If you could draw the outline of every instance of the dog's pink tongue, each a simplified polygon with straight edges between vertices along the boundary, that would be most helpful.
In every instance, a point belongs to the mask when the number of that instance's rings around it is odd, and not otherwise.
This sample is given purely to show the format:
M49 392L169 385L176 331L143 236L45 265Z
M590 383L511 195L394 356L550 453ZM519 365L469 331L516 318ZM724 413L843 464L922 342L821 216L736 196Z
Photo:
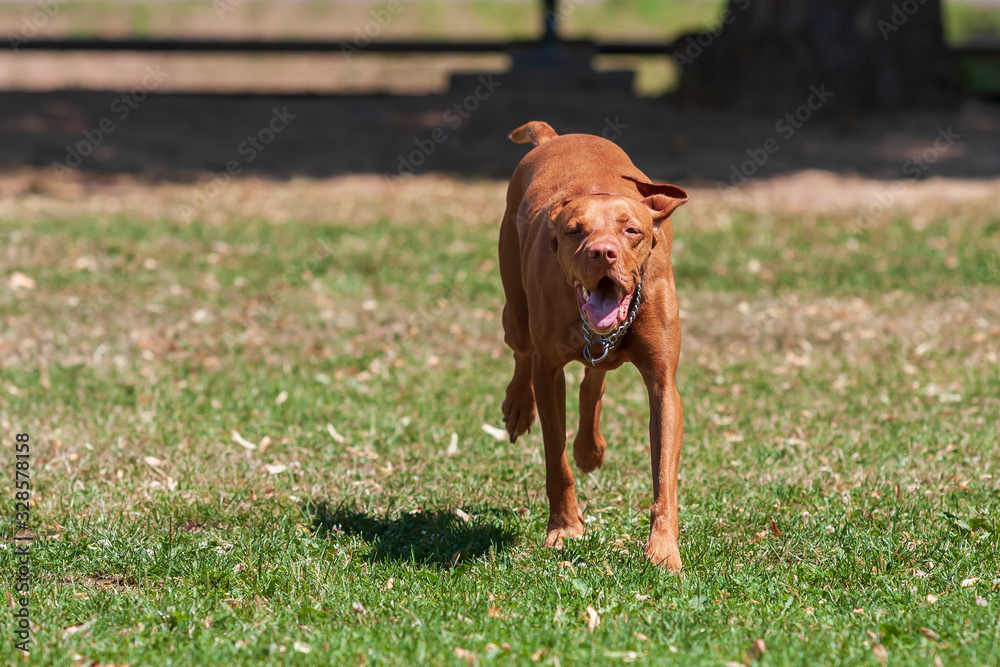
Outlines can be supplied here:
M617 324L620 305L615 290L611 289L593 291L582 309L592 327L598 329L604 329Z

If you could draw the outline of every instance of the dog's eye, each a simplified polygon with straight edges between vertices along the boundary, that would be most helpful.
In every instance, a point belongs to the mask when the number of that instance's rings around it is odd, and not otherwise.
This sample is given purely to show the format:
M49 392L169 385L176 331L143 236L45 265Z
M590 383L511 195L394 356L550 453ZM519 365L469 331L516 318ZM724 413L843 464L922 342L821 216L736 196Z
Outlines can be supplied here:
M566 229L566 234L569 236L580 236L584 234L583 229L579 227L570 228Z
M642 231L637 228L633 227L629 227L625 229L625 233L633 236L642 236Z

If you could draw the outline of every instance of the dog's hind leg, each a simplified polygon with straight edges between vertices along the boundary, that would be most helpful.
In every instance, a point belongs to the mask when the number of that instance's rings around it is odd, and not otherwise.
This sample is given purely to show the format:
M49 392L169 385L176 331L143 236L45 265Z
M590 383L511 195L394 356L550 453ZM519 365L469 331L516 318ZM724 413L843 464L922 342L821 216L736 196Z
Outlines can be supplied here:
M603 465L607 443L600 432L601 399L605 388L605 371L586 366L584 377L580 385L579 400L580 419L578 432L574 440L573 448L574 458L579 469L586 474Z
M512 443L521 435L529 430L536 417L536 407L532 376L532 357L534 350L528 327L528 304L521 276L520 246L516 222L516 207L514 213L506 213L501 227L499 242L500 272L506 300L502 320L505 333L504 340L514 354L515 367L513 376L507 387L502 409L507 432Z

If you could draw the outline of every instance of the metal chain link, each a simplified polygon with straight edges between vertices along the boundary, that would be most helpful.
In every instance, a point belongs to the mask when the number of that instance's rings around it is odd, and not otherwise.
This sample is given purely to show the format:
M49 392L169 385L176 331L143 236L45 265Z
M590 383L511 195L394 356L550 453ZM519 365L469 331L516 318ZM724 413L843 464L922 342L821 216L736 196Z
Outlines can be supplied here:
M640 280L630 306L627 318L617 329L606 335L599 335L591 331L586 318L581 314L582 326L586 343L583 352L584 358L594 366L604 360L625 334L635 318L641 300L642 284ZM589 349L594 345L601 345L602 353L599 358L594 358Z

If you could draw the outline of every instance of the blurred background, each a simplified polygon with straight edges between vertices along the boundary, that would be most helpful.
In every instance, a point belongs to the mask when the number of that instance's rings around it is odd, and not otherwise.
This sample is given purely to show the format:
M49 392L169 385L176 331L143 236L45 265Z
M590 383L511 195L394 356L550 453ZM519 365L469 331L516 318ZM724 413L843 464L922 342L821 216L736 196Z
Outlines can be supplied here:
M105 1L33 0L0 2L0 167L70 167L61 180L85 173L122 173L183 180L201 178L237 158L242 171L279 177L374 173L390 176L435 172L463 176L506 177L524 151L504 140L508 131L530 119L545 119L561 132L602 133L620 143L651 176L738 185L741 175L752 178L814 168L894 179L911 152L936 139L938 128L961 125L960 145L935 163L933 175L988 176L1000 171L997 101L1000 97L1000 2L984 0L854 0L833 5L819 1L745 0L379 0L321 1L317 0ZM238 152L243 141L267 125L277 104L296 119L248 163ZM771 136L787 144L750 170L741 164ZM803 105L807 108L781 128L775 126ZM813 88L831 93L810 102Z

